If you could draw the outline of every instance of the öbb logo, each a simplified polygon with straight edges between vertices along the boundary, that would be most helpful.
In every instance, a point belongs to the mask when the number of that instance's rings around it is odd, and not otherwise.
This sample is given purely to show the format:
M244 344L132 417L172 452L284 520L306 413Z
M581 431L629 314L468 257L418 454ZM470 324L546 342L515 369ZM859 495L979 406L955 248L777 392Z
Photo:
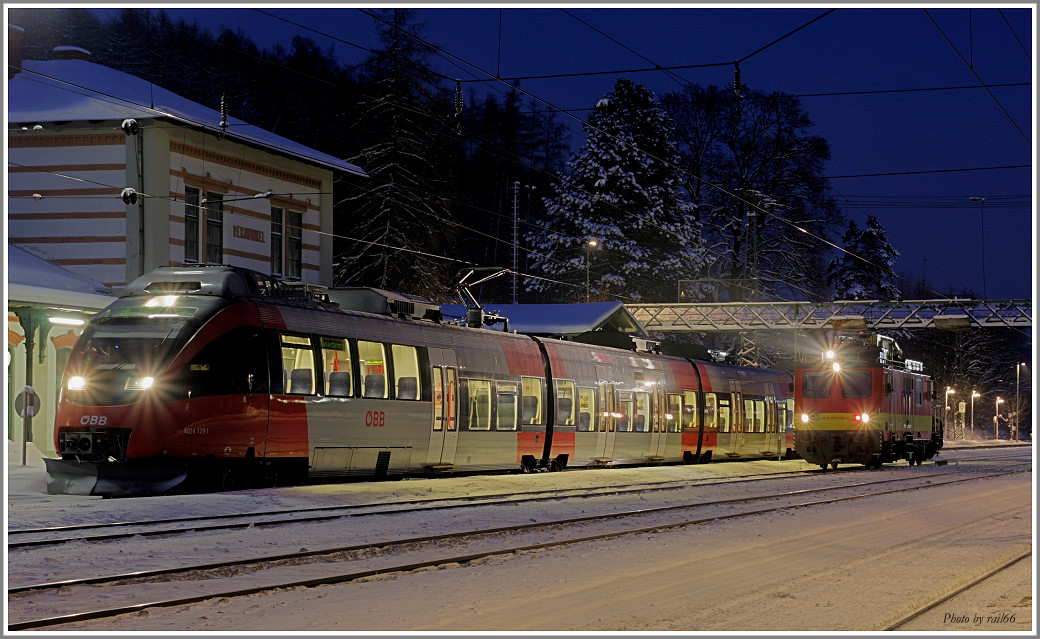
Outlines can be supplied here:
M83 415L80 420L81 425L87 426L88 425L105 425L107 422L107 416L101 415Z
M385 413L381 411L367 411L365 419L365 423L366 427L385 427Z

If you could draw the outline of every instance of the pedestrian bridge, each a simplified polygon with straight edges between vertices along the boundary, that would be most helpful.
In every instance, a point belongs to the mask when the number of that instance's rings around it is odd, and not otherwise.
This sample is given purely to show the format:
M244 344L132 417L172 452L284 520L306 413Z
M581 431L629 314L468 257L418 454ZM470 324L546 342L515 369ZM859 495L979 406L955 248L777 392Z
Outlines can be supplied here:
M875 300L840 301L819 303L803 302L668 303L658 304L624 304L649 333L821 329L844 330L893 330L926 329L963 330L977 328L1032 328L1031 300L1007 300L940 299L932 300L879 301Z

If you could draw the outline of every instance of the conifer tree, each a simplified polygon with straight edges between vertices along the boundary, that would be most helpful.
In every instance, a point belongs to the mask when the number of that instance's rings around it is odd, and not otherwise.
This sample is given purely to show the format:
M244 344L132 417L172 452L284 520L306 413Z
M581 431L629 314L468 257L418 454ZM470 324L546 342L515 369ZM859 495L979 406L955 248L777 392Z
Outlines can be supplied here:
M371 176L366 180L352 180L344 197L337 202L334 214L334 229L340 240L334 265L334 281L337 286L364 285L429 296L441 295L448 286L449 269L445 261L436 259L450 247L452 233L450 199L445 196L447 187L437 169L442 165L437 136L451 110L441 101L436 76L429 68L429 48L413 36L421 36L421 25L413 23L413 10L393 9L382 12L378 32L382 45L364 65L364 81L356 108L350 115L360 151L349 159Z
M851 219L843 238L845 252L831 261L829 267L829 278L838 299L874 299L887 301L899 299L899 289L895 282L894 263L899 254L888 242L886 231L874 215L868 215L865 228L861 230Z
M570 169L545 202L547 208L545 226L528 236L533 252L534 268L558 284L541 280L530 282L528 287L559 299L584 299L586 273L589 277L592 300L614 299L664 301L674 295L676 281L698 270L702 257L694 208L685 198L677 172L678 162L671 120L660 110L651 91L626 79L618 79L612 92L597 103L585 127L586 143L570 163ZM597 241L595 250L588 248L589 239Z

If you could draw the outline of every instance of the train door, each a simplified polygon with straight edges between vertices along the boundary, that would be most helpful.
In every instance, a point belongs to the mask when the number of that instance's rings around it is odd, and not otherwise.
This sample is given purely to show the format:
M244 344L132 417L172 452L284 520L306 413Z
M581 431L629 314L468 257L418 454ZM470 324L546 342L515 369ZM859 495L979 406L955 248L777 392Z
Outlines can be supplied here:
M433 408L431 423L431 435L427 463L431 465L454 463L458 437L457 398L457 365L455 352L449 349L429 348L433 394Z
M662 417L665 411L665 391L662 383L655 384L653 390L649 395L651 404L648 408L651 414L652 428L650 456L665 456L666 448L665 444L667 439L665 421Z
M603 382L600 386L600 412L597 418L598 429L595 458L612 458L614 451L618 405L617 391L613 383ZM599 379L606 379L609 373L599 373ZM602 367L597 366L597 370Z

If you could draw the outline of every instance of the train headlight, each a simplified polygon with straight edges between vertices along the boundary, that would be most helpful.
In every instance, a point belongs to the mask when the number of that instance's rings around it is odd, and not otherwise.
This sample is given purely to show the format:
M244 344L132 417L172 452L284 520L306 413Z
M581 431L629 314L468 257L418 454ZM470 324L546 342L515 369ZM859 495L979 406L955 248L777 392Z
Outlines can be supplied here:
M840 372L841 371L841 367L840 363L836 362L835 361L832 365L832 370L836 373Z
M870 419L870 415L868 413L863 413L860 417L863 424L869 423Z
M84 377L78 376L74 376L68 379L67 386L68 389L74 391L84 390L86 387L86 381Z
M127 390L146 390L152 387L154 383L154 378L149 376L149 377L132 378L127 379L124 388Z
M805 424L809 423L810 419L809 415L805 413L804 413L802 414L801 415L801 421L804 425Z

